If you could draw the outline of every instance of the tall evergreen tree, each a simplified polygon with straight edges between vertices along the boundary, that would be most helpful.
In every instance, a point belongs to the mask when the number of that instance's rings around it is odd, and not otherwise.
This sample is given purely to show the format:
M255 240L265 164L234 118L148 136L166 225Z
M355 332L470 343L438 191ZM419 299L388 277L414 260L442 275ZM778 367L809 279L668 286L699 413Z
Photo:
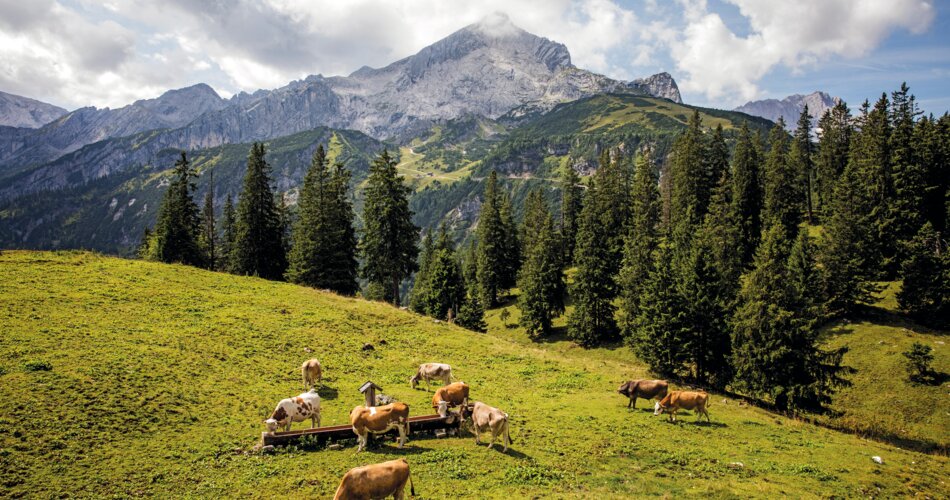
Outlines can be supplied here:
M416 261L418 253L417 243L418 229L412 222L412 214L408 204L408 197L411 191L403 182L396 169L396 162L385 149L372 163L366 184L363 214L364 232L360 247L364 260L362 271L364 278L381 286L385 291L384 298L398 306L400 299L400 283L419 267Z
M686 131L679 136L674 143L671 153L670 174L670 225L674 234L688 235L701 222L706 210L711 189L710 176L707 169L710 165L706 162L707 149L703 134L701 120L698 110L695 110L688 123Z
M813 172L814 168L813 153L814 147L811 140L811 123L812 119L806 103L800 115L789 150L788 157L789 168L794 172L797 180L799 196L803 203L802 207L810 224L813 220Z
M751 264L761 233L762 195L760 173L760 155L752 136L747 126L743 124L740 130L732 159L733 199L733 210L740 228L739 243L739 254L741 262L745 266Z
M660 245L655 253L655 261L640 297L635 324L636 328L634 336L627 339L640 359L647 363L652 371L662 376L680 376L687 373L692 346L689 344L693 337L690 332L687 314L688 309L676 285L676 279L673 262L673 251L669 245Z
M707 198L707 207L711 200L713 191L724 174L729 170L730 155L729 148L726 142L723 128L721 124L717 124L708 141L706 156L705 180L704 191Z
M422 241L421 250L419 254L418 270L415 275L414 282L409 298L409 308L413 311L422 314L426 314L426 301L429 295L429 271L432 262L435 249L435 241L431 230L426 228Z
M560 246L554 228L554 221L547 207L547 203L542 192L538 188L529 193L525 206L525 216L523 225L525 261L520 271L518 285L521 291L517 305L521 311L521 324L532 339L548 335L551 331L552 320L564 311L565 282L561 264Z
M822 211L826 211L833 197L835 182L844 170L848 162L852 130L850 110L845 102L840 101L822 116L818 123L819 135L815 165L815 192L817 196L817 205Z
M624 162L618 153L612 158L609 151L606 147L601 154L598 168L593 177L597 181L598 192L595 200L599 205L595 208L601 223L606 230L605 238L601 243L607 247L608 269L612 276L619 273L623 257L624 243L628 223L630 216L630 183L627 178Z
M440 230L438 238L434 243L427 267L423 289L424 295L418 299L421 303L425 314L438 319L448 319L450 310L453 318L457 315L466 298L466 290L461 267L452 242L448 234L447 227L443 224Z
M237 274L258 276L262 278L274 280L282 279L286 268L285 229L281 214L281 204L272 188L271 169L265 158L266 153L264 143L254 143L248 156L247 171L244 178L243 189L238 201L235 234L235 245L232 252L232 270Z
M502 241L503 256L500 279L500 284L503 289L513 288L516 284L521 261L521 245L518 228L514 218L513 207L511 197L507 192L500 192L499 215L501 226L506 236Z
M924 117L918 121L915 131L916 154L924 173L924 187L922 195L922 222L929 222L936 232L944 236L948 235L948 224L947 219L950 207L947 203L950 199L950 150L950 115L946 115L938 121L931 117Z
M927 177L927 173L918 156L920 151L915 134L915 120L919 114L914 96L909 93L909 88L904 82L899 91L892 92L891 115L892 131L889 144L894 201L888 206L892 213L887 217L893 222L894 233L888 235L899 242L907 242L914 238L924 221L923 216ZM903 261L902 251L906 246L898 244L895 254L898 261L896 265Z
M866 262L869 270L876 273L882 279L893 277L896 267L895 255L896 251L894 220L891 205L894 201L890 146L891 127L889 115L889 102L886 94L884 94L868 112L866 102L862 110L862 115L859 120L860 125L850 152L850 160L857 164L865 193L863 197L865 205L860 208L869 218L871 232L869 236L872 244L868 246L868 258Z
M562 169L560 178L561 208L560 230L564 249L563 261L566 266L572 265L577 229L577 221L581 208L582 190L580 177L570 164L565 164Z
M201 215L201 225L199 239L199 243L204 255L204 264L207 269L213 270L217 268L217 242L218 238L217 233L214 211L214 189L213 170L208 170L209 175L208 190L205 197Z
M502 196L499 192L496 172L492 171L486 180L484 193L476 231L478 242L478 279L482 302L488 307L493 307L497 305L500 292L505 289L505 278L508 261L508 246L505 241L511 235L506 233L506 225L502 218Z
M356 259L357 245L353 222L352 206L347 195L349 178L349 173L338 163L331 172L324 148L321 144L315 151L303 183L298 200L298 218L295 223L293 233L294 244L289 255L288 281L322 289L328 289L344 295L354 295L358 289L357 275L358 267Z
M236 240L236 215L230 192L226 199L223 211L221 234L220 257L218 261L218 269L225 271L231 271L231 264L233 260L234 247Z
M657 172L647 152L639 156L636 163L631 199L631 217L624 248L624 255L619 279L621 302L621 333L631 343L636 330L636 319L639 314L640 297L644 292L644 288L652 270L654 254L658 244L658 229L660 212Z
M901 276L903 283L902 289L897 295L898 303L901 309L919 321L940 328L950 327L950 257L947 252L946 244L928 222L924 225L913 239L904 243L906 257L902 263Z
M763 225L767 226L774 223L780 224L785 231L785 239L791 239L797 232L797 227L800 221L801 205L801 191L794 168L788 161L789 145L788 135L785 129L784 121L780 118L769 134L769 151L766 158L764 170L764 192L762 218Z
M177 262L200 267L203 262L202 253L198 243L199 223L199 210L193 199L195 187L193 180L196 175L183 150L179 159L175 164L172 178L159 209L154 235L155 243L154 258L162 262Z
M812 298L799 295L789 283L803 282L802 278L791 273L802 269L798 265L790 265L790 243L781 224L773 223L764 233L764 239L756 254L753 269L743 277L738 308L733 320L733 362L736 372L736 384L748 394L769 399L781 410L818 409L829 400L834 389L849 383L841 376L848 371L840 364L846 348L828 352L821 350L818 344L818 333L813 316L800 312L808 307L802 303ZM805 267L811 267L813 263L806 263Z

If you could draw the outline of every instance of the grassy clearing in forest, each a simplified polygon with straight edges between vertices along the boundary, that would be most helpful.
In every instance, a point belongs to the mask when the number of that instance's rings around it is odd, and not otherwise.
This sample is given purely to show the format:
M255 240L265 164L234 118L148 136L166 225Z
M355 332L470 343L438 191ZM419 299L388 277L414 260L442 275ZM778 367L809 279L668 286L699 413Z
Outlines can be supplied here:
M620 380L645 373L641 364L620 349L583 351L563 343L531 344L494 334L476 334L382 304L341 297L301 287L171 265L117 259L81 252L17 252L0 254L0 496L181 496L330 497L344 472L355 466L404 456L410 463L418 498L475 497L483 498L568 497L604 498L649 495L736 497L788 495L797 497L848 496L947 495L948 458L903 450L783 417L715 395L710 410L712 424L695 424L695 416L687 413L677 425L654 417L643 402L637 411L627 411L624 400L614 392ZM475 447L471 438L412 438L404 451L387 442L367 452L285 448L270 456L246 453L259 439L263 421L279 399L300 393L299 364L312 355L324 364L323 425L345 424L349 410L363 400L356 387L369 378L409 405L413 414L429 413L431 393L410 389L407 380L421 361L452 363L456 376L472 385L472 397L502 408L511 415L513 445L508 454ZM377 348L366 353L359 348L367 341ZM884 456L884 466L870 461L872 455Z

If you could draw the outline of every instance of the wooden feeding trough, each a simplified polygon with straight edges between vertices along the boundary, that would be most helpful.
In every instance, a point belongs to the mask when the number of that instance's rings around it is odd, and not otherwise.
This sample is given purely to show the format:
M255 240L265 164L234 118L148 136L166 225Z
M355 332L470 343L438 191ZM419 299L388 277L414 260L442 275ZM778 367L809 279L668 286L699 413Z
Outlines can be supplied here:
M262 432L261 446L275 446L293 444L305 438L316 441L320 446L332 441L338 441L356 438L351 425L338 425L308 429L303 429L280 432ZM410 433L434 432L441 430L459 429L461 421L459 413L450 411L445 417L435 414L422 415L409 417L409 423ZM366 399L366 407L375 406L375 391L383 389L368 380L359 389ZM397 436L398 432L395 428L385 433L375 436Z

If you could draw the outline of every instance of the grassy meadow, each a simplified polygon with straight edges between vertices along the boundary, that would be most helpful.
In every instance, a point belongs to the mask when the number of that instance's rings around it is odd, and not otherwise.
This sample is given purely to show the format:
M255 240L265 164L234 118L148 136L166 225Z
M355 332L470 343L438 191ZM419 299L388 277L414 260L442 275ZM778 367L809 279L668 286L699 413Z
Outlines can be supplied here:
M562 341L530 344L518 329L501 326L496 309L489 313L490 333L480 335L382 304L341 297L301 287L171 265L117 259L89 253L9 251L0 256L0 496L320 497L330 497L348 468L403 456L409 461L418 498L618 498L647 495L681 497L884 497L922 495L936 498L950 496L948 457L916 452L777 415L713 394L710 424L698 424L688 411L677 425L652 415L644 402L633 412L615 390L622 380L646 375L643 365L622 348L582 350ZM356 388L369 379L410 405L412 414L430 413L431 392L409 389L408 378L420 362L450 362L457 377L472 385L472 397L503 409L511 415L513 446L507 454L474 446L471 437L438 439L413 436L403 451L388 442L359 454L351 442L342 450L288 447L271 454L253 453L266 417L279 399L300 393L299 364L313 355L324 364L323 425L346 424L349 411L363 400ZM923 415L907 432L933 441L946 440L946 388L934 389L931 408L909 406L905 386L876 384L875 368L899 377L893 356L906 342L900 326L882 326L897 329L881 352L855 348L846 360L866 378L838 401L855 419L902 409ZM829 341L862 347L884 333L858 325L843 325ZM948 372L946 353L938 349L937 368ZM373 343L375 350L361 351L363 343ZM879 391L881 399L860 399Z

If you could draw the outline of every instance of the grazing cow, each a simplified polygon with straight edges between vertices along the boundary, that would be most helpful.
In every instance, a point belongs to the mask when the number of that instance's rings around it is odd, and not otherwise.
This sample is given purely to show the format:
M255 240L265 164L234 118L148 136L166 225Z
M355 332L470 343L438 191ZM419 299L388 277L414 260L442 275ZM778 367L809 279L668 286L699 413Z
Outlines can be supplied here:
M351 469L345 474L334 496L334 500L355 500L384 498L391 495L397 500L404 499L404 486L409 482L411 495L415 496L414 488L410 474L410 470L407 461L403 458L376 464L372 464Z
M311 428L320 426L321 415L320 396L312 389L293 398L287 398L280 401L270 417L264 423L269 432L275 432L279 427L283 427L285 431L289 431L293 422L301 422L309 418L312 422Z
M504 445L503 452L507 452L508 447L511 442L509 431L509 415L503 411L480 402L477 402L473 405L468 405L464 406L461 413L463 421L471 417L472 421L472 426L476 445L481 444L479 438L479 434L490 430L492 437L488 449L492 448L496 438L501 437Z
M367 444L369 433L380 434L395 428L399 433L398 447L402 448L406 441L409 433L409 406L401 402L396 402L385 406L373 407L357 406L351 411L350 418L353 430L358 438L358 451L364 450Z
M691 410L695 409L697 413L697 421L700 420L702 415L706 416L708 422L711 420L706 409L708 401L708 393L701 391L697 392L691 391L671 391L662 400L656 403L655 408L654 415L660 415L665 411L669 412L671 422L675 420L675 414L677 410L682 409Z
M441 406L444 408L467 404L469 395L469 386L463 382L460 381L441 387L437 389L432 399L432 404L433 408L439 408L442 401L448 404Z
M628 397L628 408L636 408L636 402L637 398L652 399L660 400L666 396L668 392L668 382L663 380L642 380L638 379L625 382L619 387L617 392Z
M302 365L301 368L303 383L305 388L309 388L321 382L322 376L322 368L320 363L316 358L305 361Z
M431 380L440 380L445 385L450 383L452 378L451 366L443 363L425 363L420 366L415 375L410 378L410 384L411 388L415 389L418 383L423 380L427 383L427 391Z

